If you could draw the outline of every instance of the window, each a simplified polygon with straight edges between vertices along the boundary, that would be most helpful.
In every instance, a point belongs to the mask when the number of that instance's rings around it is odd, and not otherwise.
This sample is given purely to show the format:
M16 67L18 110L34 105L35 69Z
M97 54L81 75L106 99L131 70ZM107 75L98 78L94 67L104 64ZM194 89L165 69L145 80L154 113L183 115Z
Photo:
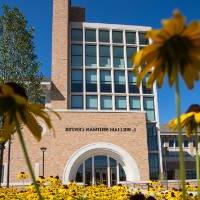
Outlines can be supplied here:
M109 43L110 42L109 31L107 30L99 30L99 42L104 42Z
M150 175L150 179L153 180L157 180L159 177L159 157L158 153L150 153L149 155L149 159Z
M76 44L77 45L73 44L71 47L71 64L72 68L77 67L82 67L83 65L83 50L82 45Z
M96 92L97 90L97 74L96 70L87 70L86 73L86 91L89 92Z
M122 31L113 31L112 33L112 37L113 43L123 43L123 35Z
M177 137L175 140L175 147L179 147L179 143Z
M133 72L131 71L129 72L128 73L128 83L129 93L139 93L139 89L137 85L136 80L137 79Z
M90 158L86 160L85 163L85 184L87 185L91 185L92 183L92 175L93 177L92 168L93 168L92 164L93 166L92 162L92 158Z
M150 74L147 74L144 78L142 84L143 93L146 94L152 94L153 93L153 89L152 88L148 88L147 85L147 84Z
M130 96L129 99L130 106L130 110L141 110L140 97Z
M121 164L114 159L108 156L104 155L96 155L94 156L89 158L81 163L76 173L76 182L82 182L83 184L90 185L94 184L96 185L103 184L109 186L115 185L118 184L117 180L122 181L126 181L126 175L124 170ZM110 171L107 170L109 169Z
M97 109L98 107L98 103L97 96L95 95L89 95L87 96L86 97L86 108L89 109Z
M100 86L100 91L103 92L110 92L112 91L111 84L111 72L107 70L101 70L100 75L100 83L101 81Z
M82 29L72 29L71 32L71 41L83 41L83 33Z
M122 181L126 181L126 176L124 171L120 163L119 165L119 180Z
M136 33L134 32L126 32L126 44L136 44Z
M184 147L189 147L189 141L188 140L184 140Z
M186 179L196 179L196 171L194 170L186 170Z
M125 67L124 60L124 52L123 47L115 46L113 48L113 67L118 68L123 68Z
M137 52L137 48L135 47L128 47L126 48L127 54L127 66L128 68L132 68L132 56Z
M85 48L86 53L85 60L85 65L88 66L96 66L97 61L96 60L96 45L86 45L86 50Z
M76 182L83 182L83 164L81 164L77 171L76 176Z
M148 45L149 43L148 39L144 36L147 34L143 32L139 32L139 44L142 45Z
M170 139L169 142L169 147L174 147L174 139Z
M154 98L152 97L144 97L144 109L147 113L146 112L147 120L152 121L156 120L155 119L154 103Z
M112 96L101 96L101 109L104 110L111 110L112 108Z
M96 30L91 30L93 29L89 30L91 29L86 29L85 34L85 41L88 42L96 42Z
M125 110L126 108L126 97L124 96L116 96L115 99L115 106L117 110Z
M126 92L125 81L125 72L123 71L115 71L114 73L115 89L115 93L124 93Z
M74 109L82 109L83 107L83 96L81 95L72 95L71 98L71 108Z
M151 151L157 151L158 149L158 142L157 133L156 124L147 124L147 132L148 138L147 136L148 145L148 149Z
M3 164L1 165L0 166L0 170L2 170L1 173L1 180L0 180L2 184L4 181L4 175L5 165Z
M99 48L99 65L103 67L111 67L110 51L110 46L100 45Z
M71 75L71 92L83 92L83 77L82 70L72 70Z

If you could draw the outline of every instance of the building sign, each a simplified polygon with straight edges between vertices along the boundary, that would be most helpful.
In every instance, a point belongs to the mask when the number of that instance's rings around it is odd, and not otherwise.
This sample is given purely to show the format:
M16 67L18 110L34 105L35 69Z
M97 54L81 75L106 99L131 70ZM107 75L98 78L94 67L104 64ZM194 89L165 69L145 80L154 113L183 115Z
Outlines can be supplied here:
M68 127L70 128L66 128L65 131L68 132L91 132L89 133L96 132L136 132L136 128L129 128L131 127L124 128L120 128L122 127L118 128L119 127L115 128L117 127L113 128L115 127L110 128L104 127L88 127L80 128L76 128Z

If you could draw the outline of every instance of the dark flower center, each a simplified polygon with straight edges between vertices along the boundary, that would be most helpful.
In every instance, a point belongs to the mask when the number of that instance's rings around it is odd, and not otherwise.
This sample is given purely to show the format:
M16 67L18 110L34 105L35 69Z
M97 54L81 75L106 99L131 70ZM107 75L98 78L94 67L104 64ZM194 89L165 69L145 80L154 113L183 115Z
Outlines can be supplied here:
M4 85L6 85L10 86L14 91L15 93L23 97L27 100L28 100L28 95L27 97L26 92L24 88L18 84L14 82L9 82Z
M186 112L187 113L192 112L196 112L196 113L200 112L200 105L198 104L192 104L188 109Z

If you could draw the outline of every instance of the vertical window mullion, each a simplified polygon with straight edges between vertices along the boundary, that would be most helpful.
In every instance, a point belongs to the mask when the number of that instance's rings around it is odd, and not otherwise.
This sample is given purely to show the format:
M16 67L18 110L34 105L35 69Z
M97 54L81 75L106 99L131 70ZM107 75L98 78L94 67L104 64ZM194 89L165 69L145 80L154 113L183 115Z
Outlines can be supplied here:
M117 160L117 184L119 184L119 162Z
M111 43L110 49L111 63L111 78L112 92L112 110L115 110L115 96L114 93L115 95L114 89L115 85L114 87L114 74L113 59L113 47L112 40L113 42L112 35L112 29L110 29L110 45Z
M85 51L85 27L83 27L83 110L86 110L86 79L85 64L85 54L86 56Z
M94 186L95 182L95 171L94 160L94 156L92 156L92 183Z
M124 52L123 50L124 54L124 56L125 68L124 66L125 72L125 81L126 95L126 102L127 106L126 104L126 108L129 112L130 109L129 108L129 100L128 85L128 72L127 67L128 69L127 65L127 61L126 57L127 59L126 48L126 41L125 34L125 30L123 30L123 46Z
M99 54L100 56L99 51L99 29L97 29L96 32L96 43L97 41L96 46L97 50L96 51L97 67L97 87L98 101L98 110L102 109L101 108L100 93L100 69Z

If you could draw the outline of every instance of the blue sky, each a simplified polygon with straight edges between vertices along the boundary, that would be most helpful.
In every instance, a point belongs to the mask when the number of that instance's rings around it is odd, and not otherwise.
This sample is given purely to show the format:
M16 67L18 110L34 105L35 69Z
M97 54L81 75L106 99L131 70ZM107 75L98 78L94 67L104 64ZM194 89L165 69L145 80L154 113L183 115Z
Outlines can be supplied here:
M154 28L159 28L161 19L170 17L174 9L178 9L182 11L185 16L187 16L188 21L200 19L200 11L199 13L200 4L200 0L122 0L72 0L72 4L82 6L86 8L86 21L93 22L140 25L151 26ZM12 7L15 6L19 8L24 14L30 26L35 27L35 39L34 39L36 50L36 54L38 55L38 59L41 63L41 70L45 76L50 77L51 71L51 32L52 10L52 0L0 0L0 8L3 4L7 4ZM160 118L161 124L165 123L175 116L174 89L169 87L166 80L164 86L158 90L158 95ZM198 83L192 91L188 91L185 87L183 82L181 82L182 112L186 110L191 103L200 103L200 84Z

